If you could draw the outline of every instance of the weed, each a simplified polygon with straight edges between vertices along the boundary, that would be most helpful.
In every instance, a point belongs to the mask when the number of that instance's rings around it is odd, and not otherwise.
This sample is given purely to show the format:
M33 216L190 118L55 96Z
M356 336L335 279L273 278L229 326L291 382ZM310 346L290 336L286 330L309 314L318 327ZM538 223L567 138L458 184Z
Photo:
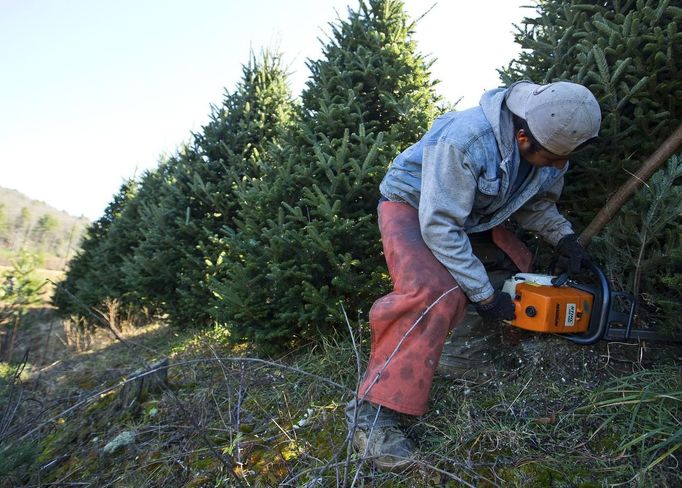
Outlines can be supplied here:
M43 411L22 406L13 425L15 435L7 445L18 453L4 468L15 486L55 483L126 486L397 486L510 486L593 487L619 483L644 486L673 486L681 481L677 472L680 450L680 371L678 361L654 356L650 349L602 345L583 348L553 338L525 336L523 341L500 352L498 375L476 382L435 379L430 412L419 419L406 419L407 434L418 443L420 468L404 474L379 473L348 449L344 406L352 397L369 351L366 323L353 328L354 341L347 337L328 336L309 349L294 350L278 358L260 359L246 346L229 346L222 329L178 333L168 328L126 330L126 338L133 346L99 340L96 354L84 351L37 375L28 373L23 385L47 402ZM166 390L151 394L135 409L124 409L119 400L121 379L162 355L172 357ZM105 456L101 449L123 431L136 431L134 444ZM21 456L23 442L37 447ZM32 433L20 440L29 427Z

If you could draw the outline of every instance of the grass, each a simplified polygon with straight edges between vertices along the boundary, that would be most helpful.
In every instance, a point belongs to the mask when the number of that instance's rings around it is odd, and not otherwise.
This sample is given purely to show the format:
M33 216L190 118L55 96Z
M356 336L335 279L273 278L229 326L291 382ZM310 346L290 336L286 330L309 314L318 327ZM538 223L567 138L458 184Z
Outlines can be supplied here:
M679 451L682 445L682 382L679 369L670 367L655 371L645 370L624 378L617 378L593 395L588 404L578 410L587 416L602 419L599 428L606 431L617 431L620 442L617 448L624 454L631 452L639 471L633 473L633 478L646 475L659 465Z
M354 390L368 351L369 335L363 325L359 359L349 338L325 337L319 343L277 358L255 358L249 348L229 346L226 330L176 331L157 325L144 330L127 331L129 345L99 340L96 353L72 352L55 365L36 365L22 382L23 400L2 449L9 454L0 466L0 486L32 486L52 484L94 486L452 486L526 487L679 486L682 403L682 379L678 348L612 344L582 347L550 337L525 336L523 341L504 350L498 358L499 375L477 383L436 378L429 414L407 423L407 433L418 443L421 467L405 474L378 473L348 449L343 411ZM165 356L172 358L167 389L140 397L131 405L122 405L121 384L144 362ZM123 431L135 432L135 442L108 456L102 448ZM41 399L40 406L27 398Z

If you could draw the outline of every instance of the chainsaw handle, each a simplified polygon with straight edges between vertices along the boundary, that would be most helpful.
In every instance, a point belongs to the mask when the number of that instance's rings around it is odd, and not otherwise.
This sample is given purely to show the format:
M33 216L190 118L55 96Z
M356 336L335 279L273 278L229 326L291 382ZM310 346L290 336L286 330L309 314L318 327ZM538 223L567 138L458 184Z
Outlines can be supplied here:
M559 275L554 277L551 281L552 285L556 287L560 287L566 284L569 279L569 277L568 273L563 273Z
M589 265L589 269L599 282L598 293L594 295L593 309L590 320L588 331L582 334L573 334L564 336L569 340L580 345L591 345L603 338L608 327L608 322L611 305L611 294L610 285L603 271L595 264L591 262Z

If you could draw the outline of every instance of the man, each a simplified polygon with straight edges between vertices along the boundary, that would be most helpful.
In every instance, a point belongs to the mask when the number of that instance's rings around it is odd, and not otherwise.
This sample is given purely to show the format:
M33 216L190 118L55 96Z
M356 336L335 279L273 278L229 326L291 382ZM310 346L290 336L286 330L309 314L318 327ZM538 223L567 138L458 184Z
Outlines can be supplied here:
M412 463L414 448L398 426L397 413L419 416L426 412L430 387L447 335L462 320L469 302L486 322L514 318L514 305L509 295L496 290L475 250L477 241L491 241L504 252L520 271L529 271L531 254L502 224L509 218L553 244L573 270L588 258L571 227L556 207L571 153L597 136L601 120L599 105L587 88L567 81L541 85L521 81L508 88L485 92L478 107L460 112L450 112L438 118L425 136L395 159L380 186L379 223L385 256L395 290L375 302L368 316L373 340L368 366L357 398L349 403L346 413L356 450L372 458L378 469L403 469Z

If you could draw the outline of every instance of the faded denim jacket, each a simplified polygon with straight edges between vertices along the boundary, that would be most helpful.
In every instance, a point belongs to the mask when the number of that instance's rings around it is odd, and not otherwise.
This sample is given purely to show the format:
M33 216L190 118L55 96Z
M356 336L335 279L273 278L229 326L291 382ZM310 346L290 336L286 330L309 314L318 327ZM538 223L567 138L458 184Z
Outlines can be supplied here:
M533 167L530 174L516 191L512 192L520 161L520 157L514 134L511 114L504 103L507 89L495 89L483 94L478 107L458 112L451 112L439 117L422 139L397 156L380 185L381 194L391 201L405 202L418 209L422 237L435 256L448 270L472 302L478 302L491 296L494 292L483 265L473 253L467 234L485 231L499 225L509 218L514 218L522 227L538 234L554 246L565 235L573 233L570 223L559 213L556 204L563 186L563 176L569 164L561 170L551 167Z

